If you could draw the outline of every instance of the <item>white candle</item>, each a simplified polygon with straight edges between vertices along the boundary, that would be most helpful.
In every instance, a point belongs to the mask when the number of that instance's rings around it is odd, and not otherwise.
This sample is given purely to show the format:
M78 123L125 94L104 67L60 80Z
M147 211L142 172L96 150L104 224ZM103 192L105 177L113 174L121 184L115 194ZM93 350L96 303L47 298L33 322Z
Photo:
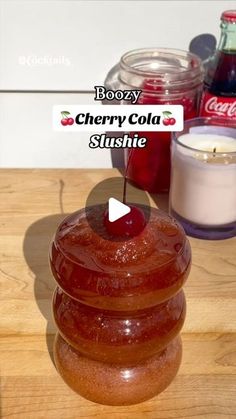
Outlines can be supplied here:
M203 132L202 134L193 132L188 134L184 134L179 137L177 142L173 140L172 147L172 175L170 197L171 208L179 215L185 219L198 225L207 226L217 226L229 224L236 221L236 138Z

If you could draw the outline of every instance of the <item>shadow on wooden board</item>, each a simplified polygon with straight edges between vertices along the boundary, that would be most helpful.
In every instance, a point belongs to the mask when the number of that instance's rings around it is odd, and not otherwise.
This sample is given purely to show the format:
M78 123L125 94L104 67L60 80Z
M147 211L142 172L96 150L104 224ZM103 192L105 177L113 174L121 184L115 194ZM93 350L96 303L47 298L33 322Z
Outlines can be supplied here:
M46 334L46 341L49 354L53 362L53 344L56 328L53 320L51 307L53 294L56 284L50 271L48 258L49 248L52 238L59 224L67 214L55 214L40 219L31 225L30 225L25 234L23 248L25 259L30 269L35 274L34 285L34 292L36 301L41 313L47 321Z
M29 226L25 234L23 246L24 257L30 270L34 273L35 277L34 282L34 292L36 301L40 311L46 320L47 321L46 334L46 341L49 354L53 363L53 342L56 331L56 327L53 320L52 311L52 301L53 293L56 287L56 283L49 268L49 260L48 256L50 244L58 226L67 215L63 212L62 195L64 185L63 181L60 181L60 192L59 197L61 209L61 213L51 215L41 218Z

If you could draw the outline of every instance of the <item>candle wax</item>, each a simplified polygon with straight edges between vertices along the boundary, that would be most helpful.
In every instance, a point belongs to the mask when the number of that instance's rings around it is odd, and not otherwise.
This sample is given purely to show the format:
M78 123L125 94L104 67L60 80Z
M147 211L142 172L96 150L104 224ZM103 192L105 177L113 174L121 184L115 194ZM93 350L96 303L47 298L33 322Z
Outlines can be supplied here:
M170 197L172 211L184 219L197 225L210 226L223 226L235 222L236 216L236 138L206 133L191 133L182 135L178 138L177 142L173 141L172 148L172 180Z

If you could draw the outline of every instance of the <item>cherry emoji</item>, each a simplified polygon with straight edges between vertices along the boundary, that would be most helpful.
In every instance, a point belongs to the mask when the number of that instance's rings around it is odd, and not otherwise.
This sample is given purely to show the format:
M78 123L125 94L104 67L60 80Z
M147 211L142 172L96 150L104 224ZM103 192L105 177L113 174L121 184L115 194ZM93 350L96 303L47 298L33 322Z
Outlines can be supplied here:
M67 118L63 118L62 120L61 118L61 124L64 126L68 125L68 119Z
M163 125L167 126L170 125L170 119L173 119L171 118L167 118L163 119Z
M174 118L170 118L169 121L169 125L175 125L176 121L176 119Z
M61 114L62 120L61 118L61 123L63 126L72 125L74 123L74 119L70 117L69 118L70 112L66 111L62 111Z
M68 118L67 122L68 120L67 124L69 125L73 125L74 123L74 119L72 118Z

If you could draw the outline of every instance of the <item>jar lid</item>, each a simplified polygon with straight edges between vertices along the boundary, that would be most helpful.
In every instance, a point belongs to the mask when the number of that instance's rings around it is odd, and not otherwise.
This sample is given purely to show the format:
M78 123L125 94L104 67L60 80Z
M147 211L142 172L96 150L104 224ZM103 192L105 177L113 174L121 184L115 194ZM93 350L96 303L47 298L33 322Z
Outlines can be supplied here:
M224 11L221 16L221 20L223 20L227 22L234 23L236 23L236 10L226 10L228 11Z

